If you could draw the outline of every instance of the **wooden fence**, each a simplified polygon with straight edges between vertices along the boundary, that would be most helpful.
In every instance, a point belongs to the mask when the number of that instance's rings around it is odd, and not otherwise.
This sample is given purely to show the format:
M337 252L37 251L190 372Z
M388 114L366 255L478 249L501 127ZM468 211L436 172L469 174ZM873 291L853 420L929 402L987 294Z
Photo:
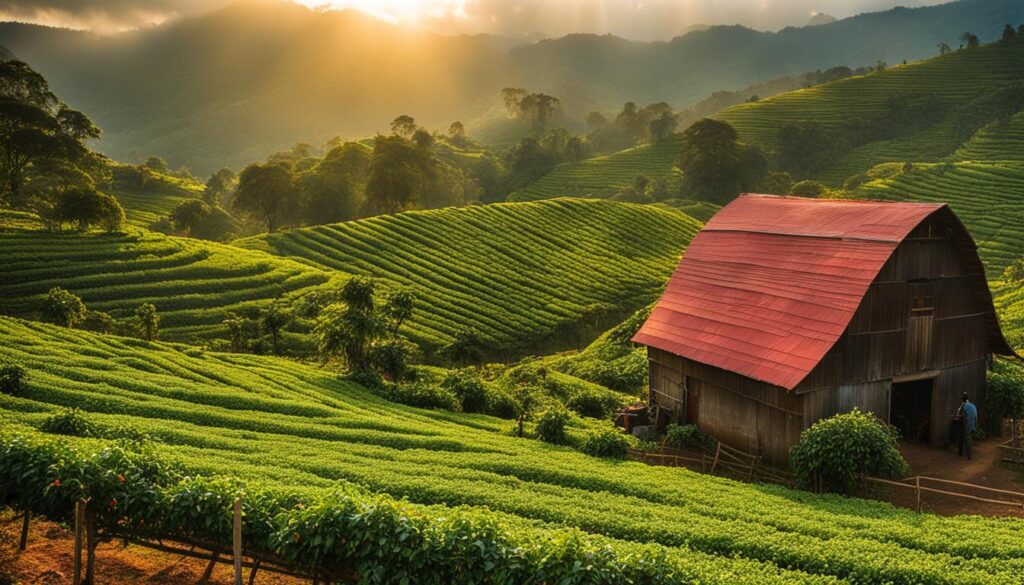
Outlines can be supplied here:
M764 464L758 457L719 443L713 449L697 450L682 450L670 448L662 444L658 451L648 451L630 450L630 458L647 464L687 468L695 471L726 476L746 481L761 481L793 487L796 483L794 473ZM921 512L925 494L932 494L1024 510L1024 493L999 489L968 483L924 476L916 476L897 481L865 476L861 476L865 484L897 488L914 497L913 508ZM1018 449L1018 455L1024 456L1024 449ZM872 498L873 494L863 494Z
M210 579L217 563L233 565L233 585L243 585L243 569L249 569L248 585L253 585L259 571L279 574L301 579L311 579L314 585L352 582L352 575L319 574L303 569L284 559L263 553L244 550L242 538L242 498L236 498L233 504L232 546L229 550L217 543L189 539L177 536L160 535L144 536L107 530L100 536L90 525L92 521L87 500L76 501L73 524L74 543L73 558L73 585L89 585L95 582L95 546L101 542L117 539L150 549L181 556L200 559L208 561L199 583L205 585ZM26 551L31 513L25 512L21 518L22 525L18 551Z
M864 483L899 488L913 494L915 499L914 507L918 512L922 511L923 494L935 494L983 503L1010 507L1024 510L1024 493L988 487L969 483L924 476L916 476L897 481L889 480L867 476L861 476Z

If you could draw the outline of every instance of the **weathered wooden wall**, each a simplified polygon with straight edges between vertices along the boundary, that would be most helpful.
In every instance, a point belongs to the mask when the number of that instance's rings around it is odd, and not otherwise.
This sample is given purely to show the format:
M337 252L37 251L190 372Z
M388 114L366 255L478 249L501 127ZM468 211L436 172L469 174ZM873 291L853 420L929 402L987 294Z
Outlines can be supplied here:
M652 402L674 410L678 420L685 420L687 377L701 382L693 385L699 393L698 423L701 429L726 443L778 462L785 461L790 446L797 440L800 431L819 419L857 407L889 421L893 379L933 378L930 443L941 446L948 438L950 420L964 391L982 408L989 333L984 298L964 261L953 215L944 213L927 220L900 244L873 282L845 332L818 365L792 392L661 351L650 347Z
M676 421L695 423L701 430L731 446L753 453L758 453L773 461L785 462L789 448L798 438L804 426L800 397L781 388L653 348L648 348L651 370L651 402L672 411ZM699 393L698 413L686 412L687 393Z

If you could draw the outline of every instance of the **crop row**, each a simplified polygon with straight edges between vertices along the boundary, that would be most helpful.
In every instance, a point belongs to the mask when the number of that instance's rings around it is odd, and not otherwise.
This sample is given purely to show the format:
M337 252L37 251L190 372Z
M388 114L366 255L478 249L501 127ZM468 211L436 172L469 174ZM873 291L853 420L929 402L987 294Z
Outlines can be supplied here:
M59 406L79 406L102 426L133 425L159 438L156 450L198 472L236 477L283 489L329 489L344 481L417 504L484 507L507 516L600 535L617 540L653 544L773 565L781 569L833 576L855 582L1012 583L1024 568L1024 525L1021 521L920 515L876 502L799 493L776 487L754 486L681 470L594 459L572 450L508 436L508 422L480 415L420 411L384 401L367 391L316 368L268 357L208 353L0 318L0 361L18 361L29 369L32 385L26 398L0 397L0 417L37 428Z
M409 324L414 337L427 344L441 344L461 327L473 327L497 347L508 347L553 335L561 328L595 316L624 313L654 299L684 248L701 223L674 210L621 203L565 200L517 203L407 213L339 224L293 230L239 241L241 246L267 251L324 269L376 277L392 283L412 287L421 301Z
M1024 164L1009 161L1004 163L970 162L917 165L910 171L890 178L870 182L860 189L867 197L917 201L946 201L968 227L978 246L980 255L986 266L989 278L998 278L1007 264L1020 257L1024 251Z
M147 232L123 234L64 234L41 231L0 233L0 246L4 251L4 261L0 268L0 308L12 314L30 315L38 310L42 297L52 287L63 287L79 295L90 309L107 312L116 317L131 314L140 303L154 303L161 317L162 337L174 340L193 339L197 332L213 333L228 312L268 303L279 297L326 283L331 277L322 271L264 254L217 244L164 236Z

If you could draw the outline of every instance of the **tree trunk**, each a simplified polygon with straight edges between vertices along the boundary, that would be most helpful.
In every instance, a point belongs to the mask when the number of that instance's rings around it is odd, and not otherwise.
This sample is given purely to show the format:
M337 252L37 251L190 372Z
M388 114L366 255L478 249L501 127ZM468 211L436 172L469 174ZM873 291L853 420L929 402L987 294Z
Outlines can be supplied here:
M86 568L83 583L87 585L94 585L95 571L96 547L99 541L93 515L87 508L85 516L86 534Z

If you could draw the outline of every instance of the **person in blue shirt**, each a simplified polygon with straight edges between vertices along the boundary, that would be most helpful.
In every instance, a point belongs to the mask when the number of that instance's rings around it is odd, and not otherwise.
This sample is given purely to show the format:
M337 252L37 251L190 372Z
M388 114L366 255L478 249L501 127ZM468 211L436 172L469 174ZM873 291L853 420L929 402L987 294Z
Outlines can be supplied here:
M960 440L958 446L958 451L959 455L966 455L968 460L972 460L972 432L975 430L977 422L977 409L975 405L969 401L967 393L963 393L961 397L962 402L957 411L955 419L961 426Z

